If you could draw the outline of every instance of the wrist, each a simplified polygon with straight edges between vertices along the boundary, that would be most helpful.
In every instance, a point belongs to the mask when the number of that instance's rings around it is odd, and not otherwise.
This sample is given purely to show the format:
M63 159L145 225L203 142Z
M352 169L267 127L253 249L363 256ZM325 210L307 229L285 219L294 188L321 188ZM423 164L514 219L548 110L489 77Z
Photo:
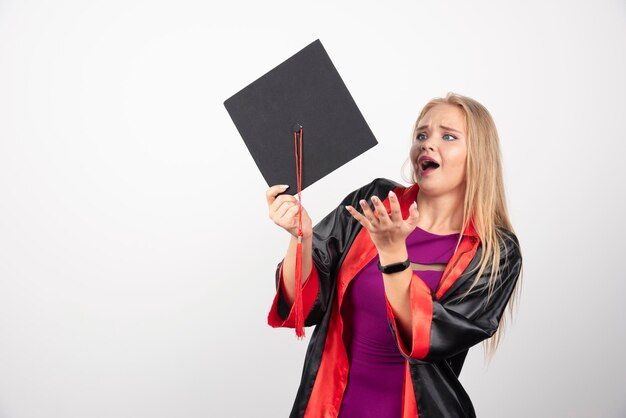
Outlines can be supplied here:
M302 237L302 242L312 241L312 233L308 234L305 233ZM299 237L298 238L297 232L294 236L294 234L291 234L291 236L292 240L297 241Z
M386 265L395 263L399 263L403 262L408 259L408 253L405 245L401 247L379 251L379 259L381 265Z

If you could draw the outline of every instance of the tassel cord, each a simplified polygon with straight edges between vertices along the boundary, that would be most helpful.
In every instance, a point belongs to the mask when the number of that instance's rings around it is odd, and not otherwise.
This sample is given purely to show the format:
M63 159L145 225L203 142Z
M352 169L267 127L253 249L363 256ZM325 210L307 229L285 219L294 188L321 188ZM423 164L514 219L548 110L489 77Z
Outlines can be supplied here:
M294 131L294 145L296 164L296 178L299 210L298 213L298 231L295 266L295 296L294 300L295 310L295 329L297 338L301 339L305 337L304 326L303 297L302 292L302 240L303 236L302 221L302 201L301 197L302 185L302 150L303 130L301 126L299 131Z

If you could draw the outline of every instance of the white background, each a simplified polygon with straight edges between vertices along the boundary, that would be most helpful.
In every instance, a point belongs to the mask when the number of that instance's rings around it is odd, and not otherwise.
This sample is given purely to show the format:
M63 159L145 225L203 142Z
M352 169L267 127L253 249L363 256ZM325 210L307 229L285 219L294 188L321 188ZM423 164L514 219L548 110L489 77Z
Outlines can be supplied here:
M510 213L523 248L525 265L523 292L518 314L493 362L485 367L480 346L472 350L461 378L481 417L626 417L626 366L624 242L625 229L626 4L623 0L491 2L257 1L70 1L0 0L0 418L287 417L297 388L307 342L296 341L292 330L273 330L265 324L273 293L274 268L285 252L289 236L269 221L264 195L267 187L223 106L222 101L319 37L381 144L305 191L303 202L317 222L349 192L379 176L402 181L400 169L408 153L412 123L426 100L453 91L476 98L492 112L501 136Z

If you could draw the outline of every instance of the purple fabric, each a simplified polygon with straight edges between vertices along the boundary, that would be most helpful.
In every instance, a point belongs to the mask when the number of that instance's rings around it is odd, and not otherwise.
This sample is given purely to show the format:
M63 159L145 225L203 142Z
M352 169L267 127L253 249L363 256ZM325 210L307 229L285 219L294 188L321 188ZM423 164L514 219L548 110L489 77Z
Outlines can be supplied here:
M339 415L340 418L397 418L401 417L403 380L405 371L405 360L399 352L387 320L384 286L382 275L377 268L378 257L376 257L361 270L349 285L344 298L341 312L344 322L344 339L350 363L350 372ZM426 264L447 263L453 254L459 234L438 235L416 228L406 240L409 259L414 263ZM442 271L421 271L417 274L431 289L435 290L442 275Z

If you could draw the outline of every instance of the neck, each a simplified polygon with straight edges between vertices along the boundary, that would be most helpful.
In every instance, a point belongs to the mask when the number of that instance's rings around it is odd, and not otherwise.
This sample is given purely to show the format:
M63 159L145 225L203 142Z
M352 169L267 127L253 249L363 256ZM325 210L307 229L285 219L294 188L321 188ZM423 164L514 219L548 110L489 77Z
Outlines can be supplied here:
M442 235L446 234L462 232L464 195L464 189L459 191L436 196L430 195L420 190L417 196L417 208L419 212L418 227L433 233Z

